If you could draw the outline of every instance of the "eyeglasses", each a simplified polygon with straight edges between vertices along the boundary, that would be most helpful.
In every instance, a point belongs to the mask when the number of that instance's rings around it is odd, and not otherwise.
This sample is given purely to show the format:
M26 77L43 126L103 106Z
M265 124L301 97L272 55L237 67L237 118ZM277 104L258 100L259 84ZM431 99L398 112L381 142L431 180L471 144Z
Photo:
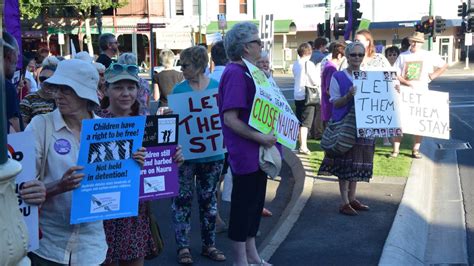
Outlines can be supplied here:
M110 71L115 74L119 74L125 71L134 76L137 76L139 72L139 70L137 66L135 65L126 65L124 64L112 63L107 70L108 71Z
M38 78L40 82L44 82L45 80L49 78L50 77L43 76L41 76Z
M363 57L366 55L363 53L350 53L350 55L349 53L350 57Z
M48 89L52 94L56 94L60 92L62 94L68 96L73 94L75 92L70 87L63 85L52 85L48 87Z
M255 43L260 46L262 46L262 41L259 39L255 40L254 40L247 42L250 43Z

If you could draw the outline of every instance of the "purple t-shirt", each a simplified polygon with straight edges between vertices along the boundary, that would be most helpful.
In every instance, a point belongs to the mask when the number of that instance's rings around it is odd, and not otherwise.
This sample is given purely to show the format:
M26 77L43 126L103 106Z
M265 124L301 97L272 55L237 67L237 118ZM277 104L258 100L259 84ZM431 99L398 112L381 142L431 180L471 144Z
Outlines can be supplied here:
M248 71L247 67L233 63L229 63L226 67L222 75L219 85L219 94L218 96L219 110L221 121L224 121L223 115L227 110L238 109L239 113L238 118L248 125L254 97L256 92L254 83ZM259 167L258 161L259 147L260 146L257 142L241 137L223 123L222 124L222 129L224 137L224 141L229 155L228 162L231 168L233 174L241 175L248 174L258 171Z

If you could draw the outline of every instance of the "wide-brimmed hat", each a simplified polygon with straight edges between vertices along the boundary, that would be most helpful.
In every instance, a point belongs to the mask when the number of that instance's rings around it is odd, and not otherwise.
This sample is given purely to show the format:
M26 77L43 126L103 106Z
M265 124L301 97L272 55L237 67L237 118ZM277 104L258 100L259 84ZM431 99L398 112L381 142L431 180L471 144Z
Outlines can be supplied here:
M98 72L92 64L78 59L70 59L59 62L56 70L52 76L44 81L46 84L61 85L65 85L71 87L80 98L87 99L99 105L99 100L97 94L97 89L99 80L99 76Z
M106 69L104 77L105 77L106 82L110 83L114 83L123 80L130 80L138 83L139 81L138 73L139 71L138 66L134 65L129 65L123 64L113 63Z
M425 41L424 37L424 33L420 32L415 32L412 34L413 35L407 38L411 41L419 42L420 43L424 43Z

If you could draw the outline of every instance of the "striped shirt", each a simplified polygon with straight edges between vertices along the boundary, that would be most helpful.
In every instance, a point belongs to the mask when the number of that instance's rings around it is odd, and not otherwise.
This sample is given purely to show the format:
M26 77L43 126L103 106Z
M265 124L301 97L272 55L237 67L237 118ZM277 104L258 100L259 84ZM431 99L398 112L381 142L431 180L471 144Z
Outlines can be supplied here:
M54 99L45 99L40 96L36 91L26 96L20 103L20 110L22 118L25 124L29 124L33 117L39 114L44 114L52 112L56 107Z

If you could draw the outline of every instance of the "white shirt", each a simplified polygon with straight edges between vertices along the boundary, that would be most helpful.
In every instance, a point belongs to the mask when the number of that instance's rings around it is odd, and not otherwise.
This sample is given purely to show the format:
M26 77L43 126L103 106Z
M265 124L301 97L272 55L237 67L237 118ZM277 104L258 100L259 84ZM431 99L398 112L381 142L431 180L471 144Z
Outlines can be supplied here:
M294 78L294 99L299 101L305 99L305 86L316 87L320 88L321 79L320 74L317 70L313 62L309 60L311 56L305 56L307 57L299 58L294 64L292 70Z
M223 72L225 68L225 66L215 66L213 72L211 73L209 77L212 79L216 80L216 81L220 82L221 77Z
M332 103L338 99L346 95L341 95L340 91L340 87L336 79L335 79L333 75L331 78L329 90L330 97L329 101ZM353 79L352 75L348 73L346 69L345 68L344 73L348 78L348 79L352 81Z
M414 53L409 50L400 54L396 61L394 65L397 71L397 75L400 75L404 78L410 81L414 88L428 90L428 85L431 81L428 76L433 72L435 67L439 68L443 67L446 63L438 54L421 49Z
M105 260L107 249L107 245L102 221L70 225L70 217L72 192L70 191L47 199L44 203L41 208L39 220L40 228L43 233L39 249L33 252L39 256L48 260L62 264L81 265L99 265ZM52 135L47 137L51 138L47 155L47 159L43 182L46 184L52 182L60 180L66 170L77 164L80 144L64 121L58 109L44 117L52 121ZM37 157L36 160L37 172L40 169L42 157L44 156L43 145L45 130L45 121L42 115L35 116L25 130L33 132ZM99 118L94 115L94 119ZM64 143L69 143L69 145L64 145Z
M28 79L30 86L30 93L35 92L38 90L38 86L36 81L32 73L28 71L26 71L25 74L25 79Z

